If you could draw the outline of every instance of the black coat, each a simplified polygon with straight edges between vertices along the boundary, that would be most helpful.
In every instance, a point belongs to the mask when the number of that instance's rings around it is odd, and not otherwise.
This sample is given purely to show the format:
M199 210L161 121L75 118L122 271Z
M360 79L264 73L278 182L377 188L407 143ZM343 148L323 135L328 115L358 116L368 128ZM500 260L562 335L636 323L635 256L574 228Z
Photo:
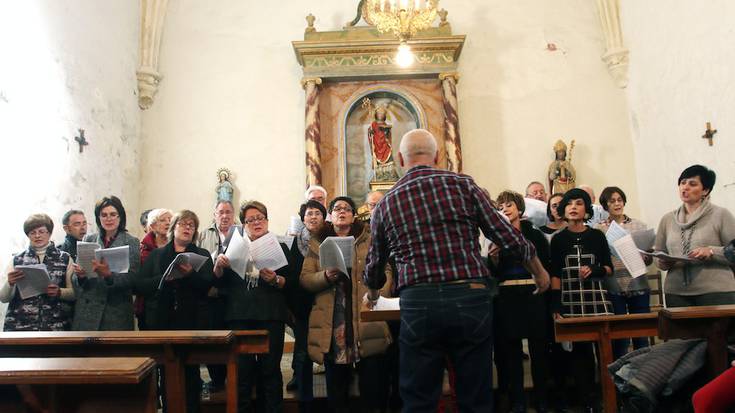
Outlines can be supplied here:
M494 300L496 337L512 339L523 338L548 338L548 328L551 315L548 309L547 294L532 294L536 287L533 283L529 285L500 286L498 295ZM500 282L521 279L532 279L532 275L527 272L522 266L522 262L508 253L501 251L499 255L499 261L497 267L490 262L493 276ZM539 259L546 269L549 265L549 246L544 235L529 222L524 220L521 224L521 234L534 245Z
M224 269L223 275L219 279L215 278L215 286L226 295L226 302L225 321L248 321L252 320L265 321L287 321L289 313L286 301L285 292L298 284L298 279L292 272L293 265L291 255L285 244L280 244L289 264L275 271L277 275L284 277L286 283L283 289L268 284L259 279L258 285L248 289L248 281L244 280L230 268Z
M178 254L174 251L173 242L169 242L166 246L153 250L135 279L135 287L137 292L145 297L145 316L146 322L150 329L165 330L206 329L206 324L202 322L203 317L199 316L199 308L214 280L213 271L213 264L208 251L193 244L187 245L186 252L192 252L208 258L199 271L194 271L187 277L171 281L164 281L159 290L158 286L165 271Z

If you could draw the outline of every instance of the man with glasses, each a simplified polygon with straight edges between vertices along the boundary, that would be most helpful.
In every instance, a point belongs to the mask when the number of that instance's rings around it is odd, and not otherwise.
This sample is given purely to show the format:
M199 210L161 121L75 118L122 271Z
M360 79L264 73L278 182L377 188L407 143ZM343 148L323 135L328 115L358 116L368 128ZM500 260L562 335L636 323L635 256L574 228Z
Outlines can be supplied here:
M456 394L459 410L469 412L492 412L492 303L487 281L490 275L485 260L480 256L479 232L522 261L534 278L540 292L548 288L550 278L536 256L534 247L493 208L489 199L471 177L436 168L438 157L436 140L430 132L419 128L404 135L400 144L399 160L406 173L377 206L371 220L372 241L365 268L364 280L370 289L367 296L368 306L373 306L386 279L383 269L390 258L395 260L395 285L400 296L401 316L400 349L400 391L404 404L404 412L435 412L441 393L445 359L449 359L456 372Z
M220 254L225 251L233 233L238 227L235 223L235 214L233 204L226 200L221 200L216 203L213 215L214 219L213 224L201 233L196 246L208 250L214 262ZM227 329L225 318L226 299L224 295L225 291L211 286L207 298L207 312L209 316L209 328L213 330L222 330ZM211 380L212 392L224 390L226 374L226 365L207 365Z
M64 241L59 247L60 250L69 253L73 260L77 260L77 242L82 241L87 232L87 221L84 215L83 211L73 209L66 212L63 216L62 220L63 228L66 234Z

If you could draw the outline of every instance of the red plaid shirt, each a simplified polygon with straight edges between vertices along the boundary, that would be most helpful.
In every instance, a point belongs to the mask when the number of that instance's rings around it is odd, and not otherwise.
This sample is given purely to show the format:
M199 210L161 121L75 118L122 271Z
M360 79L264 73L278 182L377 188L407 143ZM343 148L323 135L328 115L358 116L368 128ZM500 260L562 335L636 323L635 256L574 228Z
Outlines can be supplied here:
M524 261L531 259L535 254L535 248L493 208L488 198L471 177L425 166L412 167L395 185L378 204L371 217L372 243L367 257L364 280L370 288L379 289L385 282L384 267L389 258L394 258L397 289L421 283L438 283L489 276L489 270L480 253L479 230L489 239L502 248L511 251L514 256Z

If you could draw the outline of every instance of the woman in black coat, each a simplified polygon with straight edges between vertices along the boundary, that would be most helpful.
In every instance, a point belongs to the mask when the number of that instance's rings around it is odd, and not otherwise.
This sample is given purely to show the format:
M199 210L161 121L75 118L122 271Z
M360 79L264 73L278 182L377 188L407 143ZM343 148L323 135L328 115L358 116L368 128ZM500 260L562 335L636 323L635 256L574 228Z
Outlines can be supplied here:
M189 330L206 329L206 325L200 325L198 313L201 301L205 300L207 292L213 283L213 263L207 250L198 247L193 243L197 238L199 219L193 211L183 210L174 215L169 231L169 243L152 251L135 280L136 291L145 297L146 303L145 316L147 325L154 330ZM199 402L201 383L198 366L185 366L187 412L200 412ZM205 259L197 271L192 260L187 260L172 267L171 275L164 276L171 263L180 253L194 253Z
M499 373L499 383L503 381L508 384L513 412L526 412L526 407L523 382L523 365L522 339L528 339L537 412L547 412L547 382L549 373L548 330L550 315L544 294L534 294L536 287L533 277L520 261L493 245L490 250L489 256L492 273L499 283L499 292L495 300L495 329L496 363ZM548 266L548 243L544 235L528 221L521 220L525 207L523 197L516 192L504 191L497 198L498 207L516 229L520 230L524 237L535 246L538 258L544 266Z

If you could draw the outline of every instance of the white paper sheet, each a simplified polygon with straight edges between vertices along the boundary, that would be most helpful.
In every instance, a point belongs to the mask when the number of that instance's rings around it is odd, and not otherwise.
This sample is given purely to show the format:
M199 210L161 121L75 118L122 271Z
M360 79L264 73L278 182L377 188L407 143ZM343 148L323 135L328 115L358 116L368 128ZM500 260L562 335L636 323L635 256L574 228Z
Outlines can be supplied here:
M246 272L247 267L250 260L250 240L247 236L243 237L240 231L234 231L224 255L230 260L230 268L244 280L247 275Z
M632 277L636 278L646 273L646 266L636 245L631 235L629 234L617 240L613 243L613 247L617 252L618 257L619 257Z
M256 240L251 242L250 246L251 248L250 252L256 268L261 269L265 269L266 268L275 271L288 265L287 259L279 243L278 238L275 234L269 232Z
M654 258L661 258L670 260L674 261L685 262L695 262L698 260L683 256L673 256L665 253L661 251L656 251L652 253L640 250L638 251L644 255L650 256Z
M289 250L292 248L293 243L295 239L295 237L291 235L286 235L284 236L277 236L278 241L281 243L285 244Z
M617 253L612 247L616 241L620 239L629 234L627 231L614 221L612 221L609 226L605 234L612 254L619 258L621 258Z
M304 227L304 224L300 217L301 216L291 216L290 218L289 225L287 231L287 235L295 235L299 234Z
M320 267L323 269L335 268L344 274L350 277L347 266L352 264L352 250L354 241L354 237L350 236L348 237L327 237L320 246Z
M631 235L638 249L648 251L652 249L654 245L656 235L654 230L650 227L649 229L636 231L631 232Z
M178 264L188 264L192 265L194 271L199 271L206 261L207 257L191 252L187 252L183 253L179 253L169 265L163 275L159 284L158 289L162 287L164 280L173 280L187 277L192 273L184 274L178 269Z
M95 252L100 246L96 243L77 241L77 264L85 270L85 276L88 278L97 278L97 274L93 270L92 262L95 258Z
M36 264L32 265L20 265L13 267L17 270L21 270L24 276L16 282L20 295L21 299L25 299L37 296L45 293L50 283L50 278L46 266L42 264Z
M381 295L372 310L380 311L395 310L400 310L400 306L399 303L400 299L399 297L389 298L383 297Z
M120 246L120 247L101 249L95 250L95 256L98 262L103 258L107 261L109 268L112 273L127 273L129 270L129 246Z

